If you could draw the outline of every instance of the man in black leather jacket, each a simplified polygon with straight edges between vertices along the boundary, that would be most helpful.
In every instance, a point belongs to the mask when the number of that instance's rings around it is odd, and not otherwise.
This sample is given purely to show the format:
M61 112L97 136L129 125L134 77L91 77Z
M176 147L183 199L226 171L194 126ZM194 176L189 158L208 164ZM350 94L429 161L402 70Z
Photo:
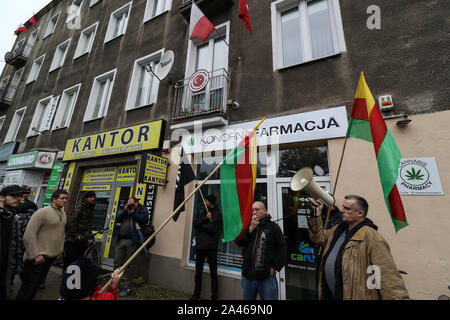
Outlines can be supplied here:
M256 300L257 293L262 300L278 300L278 285L276 277L276 271L280 271L284 266L286 262L286 245L284 237L280 228L277 224L271 221L271 216L269 215L263 202L255 201L252 208L253 217L242 238L236 240L236 244L243 247L243 260L241 282L244 300Z

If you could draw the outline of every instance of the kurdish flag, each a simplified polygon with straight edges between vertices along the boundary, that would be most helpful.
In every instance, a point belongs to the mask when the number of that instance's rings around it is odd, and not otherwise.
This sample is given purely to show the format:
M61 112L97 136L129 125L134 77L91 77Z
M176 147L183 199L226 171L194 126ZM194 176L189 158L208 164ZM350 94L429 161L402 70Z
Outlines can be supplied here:
M256 145L256 127L249 132L249 133L225 158L220 169L220 177L221 201L223 216L223 227L224 235L223 242L232 241L243 235L248 225L251 220L253 199L256 180L257 152Z
M379 174L386 204L396 231L397 232L408 225L404 209L396 184L398 173L398 169L401 158L401 154L394 140L387 127L379 109L365 81L362 71L358 85L346 135L365 140L369 142L373 142L379 170Z

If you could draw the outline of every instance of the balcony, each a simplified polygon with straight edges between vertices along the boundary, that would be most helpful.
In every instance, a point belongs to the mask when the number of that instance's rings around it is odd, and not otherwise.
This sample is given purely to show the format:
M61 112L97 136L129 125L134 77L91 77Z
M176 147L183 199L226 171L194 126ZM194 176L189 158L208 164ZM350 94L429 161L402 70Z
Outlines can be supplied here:
M228 85L229 76L225 69L220 69L209 72L210 80L204 89L196 92L191 91L189 87L189 79L178 80L175 85L175 90L174 107L172 119L174 123L170 129L185 128L189 130L194 127L194 120L201 120L203 128L209 127L222 126L228 124L226 113Z
M3 87L0 87L0 109L4 108L8 108L15 94L17 87L9 84Z
M224 12L227 9L233 5L233 0L197 0L196 3L206 16L209 18ZM192 0L181 0L181 5L179 8L180 12L184 17L188 22L190 18L190 13Z
M12 52L8 52L5 56L5 61L9 64L15 66L16 68L20 68L24 66L27 62L31 52L33 46L27 43L23 42L24 43L19 43L14 49Z

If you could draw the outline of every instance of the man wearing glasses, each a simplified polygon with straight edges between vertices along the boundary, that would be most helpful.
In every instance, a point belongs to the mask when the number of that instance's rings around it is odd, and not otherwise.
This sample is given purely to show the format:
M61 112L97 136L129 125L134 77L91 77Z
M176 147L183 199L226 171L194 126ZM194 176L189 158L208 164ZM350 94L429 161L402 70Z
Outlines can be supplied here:
M6 284L7 273L9 262L9 250L12 239L12 234L13 222L17 207L22 197L22 188L17 185L12 185L3 188L0 192L0 300L6 300L7 290Z
M32 216L27 226L23 239L25 248L24 263L24 268L21 275L22 281L22 285L16 298L18 300L32 300L38 290L43 278L47 273L57 257L61 257L63 251L65 235L65 226L67 222L66 214L63 209L67 200L67 192L64 190L56 190L52 195L51 199L52 203L48 206L38 210Z

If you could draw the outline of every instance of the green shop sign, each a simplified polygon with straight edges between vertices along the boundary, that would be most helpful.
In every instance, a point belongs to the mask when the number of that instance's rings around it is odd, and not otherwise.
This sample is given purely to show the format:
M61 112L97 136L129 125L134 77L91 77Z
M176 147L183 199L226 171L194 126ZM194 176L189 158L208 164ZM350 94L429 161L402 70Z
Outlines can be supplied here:
M11 155L7 163L6 169L13 169L24 168L33 167L36 161L37 156L38 152L37 151L33 152L15 155Z
M64 163L58 163L53 166L48 183L43 204L43 206L47 206L51 204L51 197L53 193L53 192L57 190L60 174L62 170L63 164Z

